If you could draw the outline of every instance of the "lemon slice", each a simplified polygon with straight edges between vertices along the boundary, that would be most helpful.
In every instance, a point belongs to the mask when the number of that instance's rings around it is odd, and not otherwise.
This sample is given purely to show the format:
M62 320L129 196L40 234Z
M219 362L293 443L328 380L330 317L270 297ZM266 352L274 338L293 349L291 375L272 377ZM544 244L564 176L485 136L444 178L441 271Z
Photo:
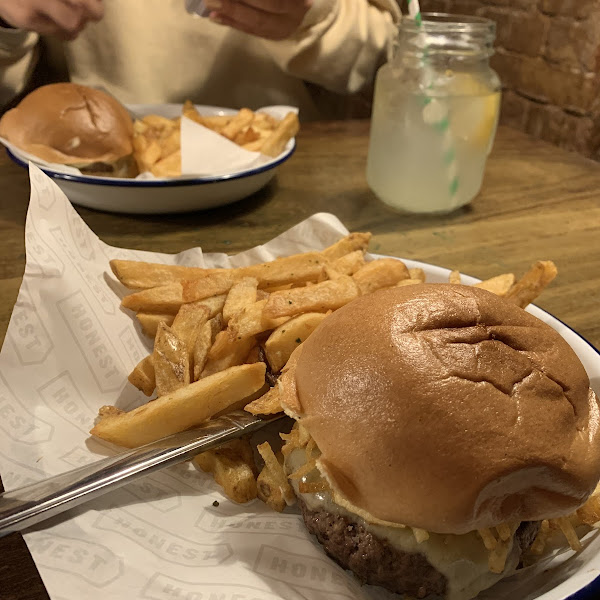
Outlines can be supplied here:
M447 92L449 96L451 105L450 126L455 139L460 139L489 153L497 123L500 104L500 93L492 91L483 83L470 73L457 73L450 77Z

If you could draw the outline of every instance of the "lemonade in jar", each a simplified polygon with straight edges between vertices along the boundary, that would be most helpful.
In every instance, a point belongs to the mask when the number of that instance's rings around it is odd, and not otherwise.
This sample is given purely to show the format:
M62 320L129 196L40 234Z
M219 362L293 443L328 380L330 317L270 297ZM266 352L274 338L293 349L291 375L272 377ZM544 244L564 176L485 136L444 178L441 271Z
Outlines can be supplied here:
M367 179L371 188L382 201L395 208L418 213L448 212L469 203L480 191L486 160L494 140L500 108L500 81L489 65L495 34L495 24L488 19L424 12L420 25L406 18L401 25L394 58L380 69L377 75L373 108L367 169Z

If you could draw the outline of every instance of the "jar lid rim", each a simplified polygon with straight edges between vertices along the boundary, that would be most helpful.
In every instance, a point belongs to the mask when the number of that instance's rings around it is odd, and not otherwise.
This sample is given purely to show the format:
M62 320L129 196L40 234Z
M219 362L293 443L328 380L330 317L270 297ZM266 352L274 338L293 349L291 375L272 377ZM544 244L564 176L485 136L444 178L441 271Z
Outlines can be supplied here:
M496 26L494 21L487 18L476 16L460 14L454 14L438 12L423 12L421 15L421 22L420 26L412 17L405 15L401 22L401 27L405 29L417 31L423 29L430 31L459 32L475 32L494 31Z

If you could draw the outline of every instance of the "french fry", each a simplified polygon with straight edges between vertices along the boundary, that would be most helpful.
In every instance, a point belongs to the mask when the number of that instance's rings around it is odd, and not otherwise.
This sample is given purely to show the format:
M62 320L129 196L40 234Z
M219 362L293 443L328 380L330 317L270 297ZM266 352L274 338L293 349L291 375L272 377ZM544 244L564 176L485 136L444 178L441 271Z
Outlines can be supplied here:
M480 282L474 285L474 286L491 292L499 296L505 296L510 288L514 285L515 277L511 272L506 274L502 274Z
M294 498L294 494L285 474L282 467L283 459L282 455L276 456L268 442L265 442L257 446L257 450L263 459L265 464L258 477L258 497L262 499L265 503L275 510L281 512L287 504L292 502Z
M254 112L247 108L243 108L221 129L220 134L233 141L235 138L242 130L250 125L254 117Z
M133 124L133 128L134 134L144 134L148 131L149 127L148 125L141 120L135 120Z
M504 297L511 302L523 308L535 300L546 287L553 281L557 274L557 270L555 264L551 261L537 261L512 287Z
M368 294L379 289L392 286L405 279L411 279L408 270L404 264L398 259L381 259L372 261L366 264L354 273L352 277L358 287L361 294Z
M233 284L240 278L240 274L235 270L223 270L225 271L210 274L200 279L191 280L182 282L182 298L185 303L205 299L217 295L228 293Z
M541 524L540 528L536 537L529 549L529 553L533 555L541 555L543 552L549 537L551 533L550 525L548 520L543 520Z
M261 139L260 133L251 126L249 126L238 133L233 140L236 144L242 146L257 141Z
M223 331L216 336L215 343L223 339L223 343L219 345L218 351L212 354L212 347L208 354L208 359L200 376L202 378L206 377L235 365L239 365L243 364L250 351L256 343L255 337L239 338L231 339L227 332Z
M278 122L274 117L269 114L265 112L255 112L254 115L254 119L252 123L253 127L261 131L266 131L268 132L274 130L276 127Z
M396 285L396 287L401 287L415 285L419 285L423 283L420 280L416 279L406 279L399 281Z
M262 361L261 350L260 346L258 344L253 347L245 358L244 363L249 364Z
M460 272L456 270L452 270L449 275L448 278L448 283L453 284L461 284L461 277Z
M139 312L156 312L176 315L183 301L183 288L181 282L153 288L145 289L126 296L122 299L121 306Z
M294 285L292 282L287 284L277 285L268 287L261 290L257 290L257 300L260 300L268 298L269 294L276 291L291 289ZM324 268L328 268L326 264Z
M251 277L244 277L234 284L227 295L223 309L223 318L226 324L234 316L242 310L248 305L256 302L257 289L258 285L258 279Z
M131 289L144 289L166 285L172 283L176 283L186 280L199 279L215 272L222 272L226 269L212 269L174 265L168 265L125 260L114 259L109 263L114 274L123 285Z
M290 112L279 123L276 128L265 140L260 150L262 154L273 157L277 157L285 148L288 141L298 133L299 127L299 121L296 113Z
M166 129L170 130L174 128L175 124L173 120L167 118L159 115L146 115L140 120L147 125L152 128L159 129Z
M298 345L305 341L316 328L325 318L326 313L304 313L293 318L288 321L274 330L266 341L264 347L267 360L273 372L276 373L280 371L287 362L293 351Z
M498 540L494 535L491 529L486 528L484 529L479 529L478 533L484 543L485 548L489 551L494 550L498 544Z
M201 301L191 303L182 305L174 319L171 327L173 331L184 343L189 348L193 347L196 338L201 327L208 321L211 310Z
M231 458L241 458L251 469L252 473L258 472L254 462L254 452L247 437L243 437L234 439L208 451L202 452L194 458L194 462L205 472L212 472L212 465L215 456L227 456Z
M233 282L233 275L226 273L214 273L208 275L201 280L186 281L164 285L139 291L124 297L121 304L125 308L145 312L161 312L171 314L176 314L182 304L202 300L206 301L210 298L223 294L228 291ZM220 303L221 299L215 299L214 302L205 302L210 306Z
M410 268L409 270L408 268L409 274L411 279L416 280L423 283L426 281L425 271L421 268Z
M343 274L336 270L332 265L326 264L324 268L324 272L321 281L330 280L334 280L339 278L343 276ZM276 291L281 291L279 290L273 290Z
M205 118L203 118L197 110L194 105L190 100L185 100L182 110L182 115L199 124L206 126Z
M151 354L140 361L133 370L128 377L129 382L141 391L147 396L151 396L154 392L156 386L155 371Z
M169 178L181 176L181 151L177 150L171 154L162 158L151 167L150 170L156 177L163 178ZM162 149L161 151L161 157L162 155Z
M204 324L199 332L194 344L193 353L193 378L195 382L200 379L208 358L208 353L214 342L218 333L222 330L223 322L221 315L217 315Z
M105 417L89 432L93 435L120 446L134 448L172 434L196 426L236 404L263 387L266 367L263 362L249 365L235 366L200 380L126 413Z
M246 411L256 415L268 415L282 412L282 408L280 398L279 387L277 385L269 389L267 393L255 400L245 406Z
M222 295L217 295L206 298L197 302L206 306L209 310L209 318L211 319L221 314L223 309L226 298L226 294L220 294Z
M228 331L231 338L247 338L251 336L255 336L270 329L274 329L288 320L288 316L281 318L270 318L265 316L264 311L269 299L264 299L256 302L248 306L242 311L236 314L230 321L228 325Z
M321 274L326 261L320 252L308 252L279 258L272 261L233 269L205 269L201 268L147 263L141 263L134 261L114 260L110 263L114 274L122 284L129 288L144 290L148 288L161 287L171 284L203 280L209 290L202 296L204 298L228 292L233 283L247 277L257 278L259 287L264 288L292 283L303 283L309 281L317 281ZM202 299L194 296L193 300ZM201 287L198 281L196 286Z
M208 358L214 359L218 359L224 357L229 352L230 346L232 340L238 338L232 338L229 336L227 331L221 331L216 333L213 343L208 354Z
M260 150L263 144L263 139L258 138L260 139L256 140L242 144L242 147L246 150L250 151L251 152L260 152Z
M326 261L332 262L349 253L359 250L364 254L365 253L371 238L371 233L361 233L358 232L350 234L322 251L322 254Z
M185 343L176 335L174 331L163 323L158 326L152 357L152 363L154 368L157 392L159 396L163 396L190 384L190 366L188 349Z
M257 497L257 484L254 471L255 470L252 447L247 439L236 439L217 448L200 454L194 458L194 463L204 471L212 473L217 484L221 486L226 496L236 503L246 503Z
M270 262L253 265L237 269L239 277L253 277L257 279L259 288L271 287L291 283L295 284L310 281L317 281L323 271L323 267L326 262L320 252L308 252L279 258Z
M258 475L257 482L257 497L273 510L277 512L281 512L286 508L287 504L282 487L281 486L277 477L265 466Z
M348 276L342 276L337 279L322 282L309 287L298 288L272 293L267 300L263 312L263 319L274 319L293 316L306 312L324 312L339 308L357 297L360 292L353 278Z
M154 164L160 159L161 153L160 146L156 140L150 139L144 135L139 134L134 136L132 142L134 153L134 157L140 173L152 171L151 170Z
M142 328L142 332L149 337L154 339L159 323L163 322L170 327L174 319L174 315L170 314L153 313L137 312L136 316Z
M211 116L203 116L203 125L212 130L220 134L224 127L226 127L232 119L233 119L234 115L213 115Z
M577 510L577 515L583 523L589 526L593 526L600 521L600 494L596 494L591 496L583 506Z
M178 129L170 132L168 136L158 142L161 148L161 160L176 153L180 151L180 132ZM181 168L179 162L179 169Z
M420 528L413 527L412 530L416 540L418 544L428 540L430 537L430 535L428 531Z
M101 420L107 417L116 416L124 414L123 410L111 405L106 405L99 408L98 419Z
M210 309L201 301L182 305L173 322L172 329L175 334L179 337L184 344L187 352L190 374L193 378L194 368L194 352L196 341L203 327L208 321L210 314Z
M494 549L489 553L488 560L488 567L491 572L499 574L504 571L508 554L512 545L510 542L502 542L500 541Z
M555 519L566 539L571 549L577 552L581 551L583 547L568 517L560 517Z
M343 275L352 275L358 271L365 263L364 258L364 252L361 250L356 250L336 259L330 263L331 267L337 272Z

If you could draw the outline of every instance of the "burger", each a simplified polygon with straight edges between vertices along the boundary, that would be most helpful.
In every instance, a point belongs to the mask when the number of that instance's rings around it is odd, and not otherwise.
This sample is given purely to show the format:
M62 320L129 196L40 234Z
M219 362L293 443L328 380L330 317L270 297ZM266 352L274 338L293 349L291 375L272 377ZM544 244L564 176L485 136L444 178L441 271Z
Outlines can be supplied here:
M329 316L294 353L279 380L282 407L297 422L283 447L284 467L298 499L306 525L336 562L355 573L361 581L420 598L433 594L454 600L471 598L517 570L543 523L563 522L587 501L600 479L599 403L582 364L564 339L549 326L522 309L485 290L460 285L426 284L385 289L359 298Z
M126 108L110 95L99 90L71 83L57 83L40 87L29 94L14 108L5 113L0 121L0 135L19 148L32 154L47 162L62 164L79 168L83 173L111 176L131 176L135 164L132 157L133 122Z

